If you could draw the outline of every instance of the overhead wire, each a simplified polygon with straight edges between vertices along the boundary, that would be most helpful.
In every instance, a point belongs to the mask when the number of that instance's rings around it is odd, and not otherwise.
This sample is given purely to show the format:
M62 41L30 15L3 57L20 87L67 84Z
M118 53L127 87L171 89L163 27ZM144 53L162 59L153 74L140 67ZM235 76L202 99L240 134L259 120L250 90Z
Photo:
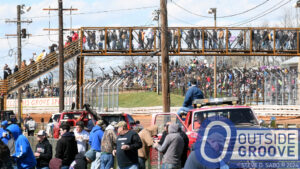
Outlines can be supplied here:
M225 18L232 17L244 14L253 10L263 5L269 1L270 0L266 0L261 3L251 8L244 11L233 14L221 16L217 16L216 18ZM207 18L215 18L212 16L210 16L198 14L189 10L185 8L173 1L172 2L173 4L179 8L180 8L185 11L196 16Z
M115 12L128 11L135 10L148 9L155 8L159 7L156 5L152 5L154 6L147 6L131 8L116 9L106 10L101 10L88 12L72 13L73 16L74 15L80 15L95 14L102 13ZM23 18L27 19L35 19L40 18L53 17L57 17L58 15L46 15L42 16L38 16L26 17ZM71 15L72 14L65 14L63 14L68 16ZM4 19L0 19L1 20L6 20Z
M280 2L274 5L270 8L259 14L251 18L241 21L231 24L227 25L225 25L226 27L233 26L240 26L251 22L267 15L279 9L290 2L292 1L290 0L286 1L288 2L282 3L286 0L281 0Z

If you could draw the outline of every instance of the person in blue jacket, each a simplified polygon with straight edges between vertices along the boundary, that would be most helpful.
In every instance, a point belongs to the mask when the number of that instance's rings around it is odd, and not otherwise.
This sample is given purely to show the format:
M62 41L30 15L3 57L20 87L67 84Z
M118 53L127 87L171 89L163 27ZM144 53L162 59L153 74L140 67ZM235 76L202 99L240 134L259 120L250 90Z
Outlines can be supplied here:
M30 144L27 138L23 135L21 130L19 126L15 124L12 124L7 127L7 129L10 133L11 132L13 137L15 141L15 154L12 155L12 157L16 159L18 169L34 169L37 163L32 151Z
M104 129L102 128L100 128L104 126L104 124L103 120L98 120L95 126L93 127L91 132L90 133L89 139L89 143L91 147L95 152L96 150L96 158L94 162L92 162L91 167L91 169L99 169L100 167L101 148L101 141L104 133L103 131Z
M192 102L196 99L203 99L204 97L203 93L197 86L197 82L194 78L190 83L191 83L191 87L188 90L185 96L184 103L183 102L183 107L182 107L178 110L177 115L178 113L179 117L182 112L187 112L191 109L193 109L193 107Z
M7 130L6 129L8 125L8 121L4 120L6 121L2 121L0 131L0 137L3 142L7 145L9 140L10 140L10 136Z

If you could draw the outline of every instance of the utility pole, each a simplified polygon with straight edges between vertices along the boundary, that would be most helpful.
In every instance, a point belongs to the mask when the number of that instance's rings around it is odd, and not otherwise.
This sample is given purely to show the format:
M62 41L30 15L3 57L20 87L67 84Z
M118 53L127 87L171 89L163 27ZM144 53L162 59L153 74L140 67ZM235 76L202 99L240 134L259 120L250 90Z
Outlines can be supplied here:
M43 30L50 31L59 31L58 39L59 39L58 45L59 51L58 63L59 65L59 112L62 112L64 109L64 48L63 31L79 30L77 29L63 29L63 11L70 11L79 10L74 8L66 9L63 8L63 4L62 0L58 0L58 8L44 8L43 10L53 11L57 11L58 9L58 18L59 28L57 29L45 29Z
M214 98L218 97L217 96L217 58L218 57L214 56ZM214 14L214 25L215 29L216 29L216 24L217 26L216 21L216 13L217 9L215 8L210 8L208 12L210 14ZM216 31L218 30L216 30L214 30Z
M157 57L157 75L156 73L157 81L157 88L156 86L157 90L157 94L159 95L160 94L159 85L159 65L160 61L159 61L160 59L158 55ZM159 20L160 10L156 10L152 12L153 16L153 21L157 21L158 25L158 32L160 27L159 24Z
M162 87L163 107L163 112L170 112L170 100L169 81L169 62L168 47L167 43L168 29L167 10L167 0L160 0L160 12L161 18L160 16L161 22L161 49L162 69Z
M62 0L58 0L58 11L59 29L59 57L58 61L59 65L59 112L62 112L64 109L64 61L63 36L63 4Z
M18 59L18 63L19 71L21 71L22 55L22 42L21 40L22 36L26 38L27 37L26 30L24 31L25 35L23 35L23 33L21 29L21 23L32 23L32 21L31 20L23 21L21 19L21 14L25 12L23 11L22 11L25 6L26 5L17 5L17 19L16 21L8 20L4 21L7 23L17 23L17 33L16 35L12 34L13 35L6 35L9 36L17 36L17 49L18 49L17 53ZM22 115L22 87L18 88L18 118L20 123L21 123ZM27 12L31 9L29 8L28 7Z
M18 63L19 71L21 71L22 56L22 52L21 35L21 6L19 5L17 5L17 37L18 53L17 51L18 55ZM19 88L18 91L18 113L19 123L21 123L22 115L22 88Z

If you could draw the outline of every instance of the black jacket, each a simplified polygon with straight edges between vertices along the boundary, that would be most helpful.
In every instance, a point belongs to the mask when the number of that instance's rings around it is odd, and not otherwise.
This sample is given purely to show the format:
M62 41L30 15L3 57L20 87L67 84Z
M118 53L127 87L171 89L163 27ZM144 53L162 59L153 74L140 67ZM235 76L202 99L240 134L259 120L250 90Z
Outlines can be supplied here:
M55 157L61 159L62 159L62 165L64 166L68 166L74 161L75 157L78 152L77 145L77 141L76 143L75 137L73 132L68 132L64 134L63 134L61 138L58 140L56 148L56 153Z
M70 168L77 169L87 169L87 164L86 157L82 154L80 153L76 155L75 159L72 163L70 167Z
M139 136L135 131L129 130L126 134L122 135L119 135L117 138L117 159L119 167L127 167L131 165L139 163L138 162L138 149L142 148L142 142ZM121 147L123 145L129 145L129 150L122 150Z
M49 165L49 163L52 157L52 146L49 142L47 138L46 138L41 142L39 142L36 146L36 150L34 151L40 153L40 156L36 159L37 161L37 167L48 167Z

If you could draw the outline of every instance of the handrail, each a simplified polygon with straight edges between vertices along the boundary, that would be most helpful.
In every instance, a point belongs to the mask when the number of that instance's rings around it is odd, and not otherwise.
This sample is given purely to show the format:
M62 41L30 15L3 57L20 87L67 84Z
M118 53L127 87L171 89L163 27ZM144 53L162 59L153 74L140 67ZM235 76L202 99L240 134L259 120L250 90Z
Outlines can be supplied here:
M44 73L58 65L58 53L54 52L51 53L45 56L45 58L38 62L33 62L35 63L30 64L23 69L21 69L8 77L7 79L8 83L7 84L7 88L8 92L14 89L34 78ZM69 59L75 55L79 52L80 52L79 41L78 39L77 41L73 42L68 46L64 49L64 55L65 61Z
M0 80L0 94L6 94L7 92L8 87L7 80Z

